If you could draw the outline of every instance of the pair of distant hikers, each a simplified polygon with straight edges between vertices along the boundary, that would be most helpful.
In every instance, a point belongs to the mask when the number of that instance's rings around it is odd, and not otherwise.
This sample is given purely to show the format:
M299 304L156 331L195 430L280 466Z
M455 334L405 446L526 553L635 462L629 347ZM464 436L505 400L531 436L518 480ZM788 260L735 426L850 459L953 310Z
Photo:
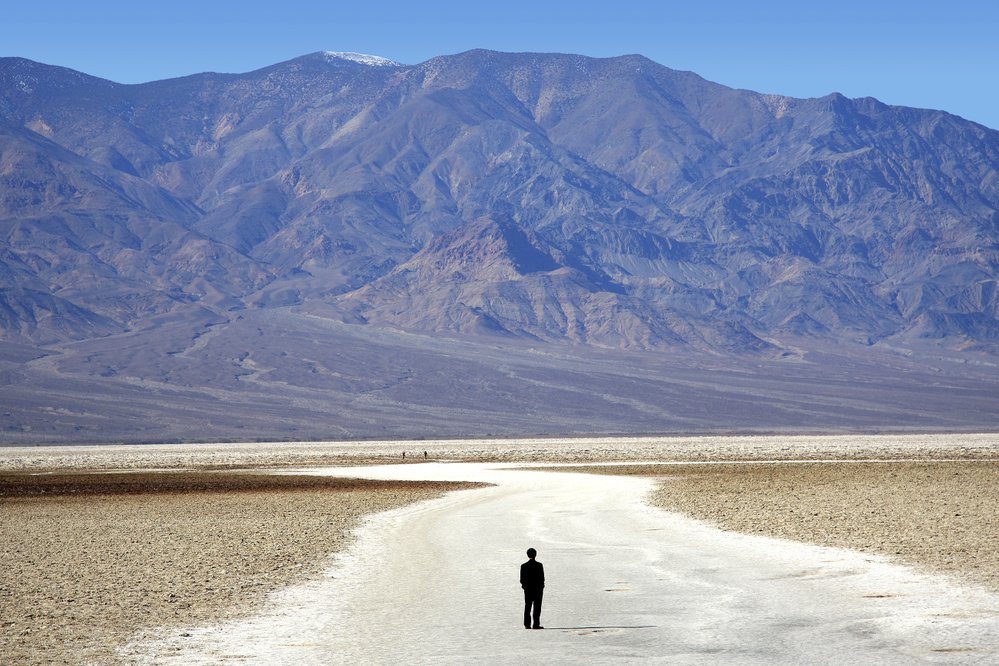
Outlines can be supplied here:
M543 629L540 619L545 579L544 568L541 562L536 561L537 551L533 548L529 548L526 553L529 559L520 566L520 583L525 596L524 625L526 629Z

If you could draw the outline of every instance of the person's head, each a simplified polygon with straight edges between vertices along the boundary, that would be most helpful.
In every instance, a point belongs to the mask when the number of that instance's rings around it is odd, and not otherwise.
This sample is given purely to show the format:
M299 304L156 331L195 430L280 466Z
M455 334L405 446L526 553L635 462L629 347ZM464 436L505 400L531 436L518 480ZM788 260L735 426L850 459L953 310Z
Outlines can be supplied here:
M526 553L527 555L530 559L534 559L537 555L537 551L533 548L529 548Z

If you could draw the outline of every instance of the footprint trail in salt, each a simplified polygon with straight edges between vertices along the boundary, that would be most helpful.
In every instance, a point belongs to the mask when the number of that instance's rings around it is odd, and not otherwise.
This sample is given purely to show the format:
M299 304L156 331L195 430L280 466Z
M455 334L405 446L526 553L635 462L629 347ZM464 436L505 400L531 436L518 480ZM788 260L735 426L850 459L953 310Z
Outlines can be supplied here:
M517 469L496 464L428 464L313 470L309 473L388 479L482 481L495 486L452 493L442 498L375 516L359 532L355 546L335 561L326 578L285 590L259 616L131 647L129 657L141 663L359 664L534 663L845 664L982 663L999 661L999 598L987 592L955 585L861 553L732 533L646 506L642 501L653 481L640 478ZM522 625L523 598L517 579L527 547L535 547L548 575L542 618L546 631L525 631Z

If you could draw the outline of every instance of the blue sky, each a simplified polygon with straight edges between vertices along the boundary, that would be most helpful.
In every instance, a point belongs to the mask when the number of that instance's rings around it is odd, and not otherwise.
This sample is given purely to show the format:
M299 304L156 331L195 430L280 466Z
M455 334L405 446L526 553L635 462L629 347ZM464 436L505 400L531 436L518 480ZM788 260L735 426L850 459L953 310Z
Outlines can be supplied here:
M0 28L0 56L18 56L72 68L128 84L207 71L244 72L318 50L359 51L411 64L433 57L480 47L506 51L568 52L603 57L637 52L671 68L690 70L727 86L800 97L820 96L836 91L851 97L873 96L892 104L943 109L999 130L999 2L992 0L829 1L820 3L803 0L753 3L742 0L670 2L505 0L500 2L391 0L353 2L290 0L262 4L251 1L173 0L166 2L50 0L42 6L20 1L4 8Z

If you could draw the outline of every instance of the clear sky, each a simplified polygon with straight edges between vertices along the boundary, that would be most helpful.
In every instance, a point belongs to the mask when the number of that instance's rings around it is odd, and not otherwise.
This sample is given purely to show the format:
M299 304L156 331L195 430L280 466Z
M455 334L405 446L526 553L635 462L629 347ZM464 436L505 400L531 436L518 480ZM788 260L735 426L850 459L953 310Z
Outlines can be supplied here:
M0 56L18 56L75 69L127 84L208 71L244 72L319 50L354 51L382 56L407 64L479 47L497 50L577 53L599 57L639 53L672 68L694 71L705 78L730 86L799 97L818 97L836 91L851 97L874 96L886 103L943 109L999 130L999 3L995 0L775 0L701 0L646 2L626 0L500 0L496 2L395 0L280 0L263 3L247 0L144 2L140 0L49 0L43 3L8 2L0 14Z

